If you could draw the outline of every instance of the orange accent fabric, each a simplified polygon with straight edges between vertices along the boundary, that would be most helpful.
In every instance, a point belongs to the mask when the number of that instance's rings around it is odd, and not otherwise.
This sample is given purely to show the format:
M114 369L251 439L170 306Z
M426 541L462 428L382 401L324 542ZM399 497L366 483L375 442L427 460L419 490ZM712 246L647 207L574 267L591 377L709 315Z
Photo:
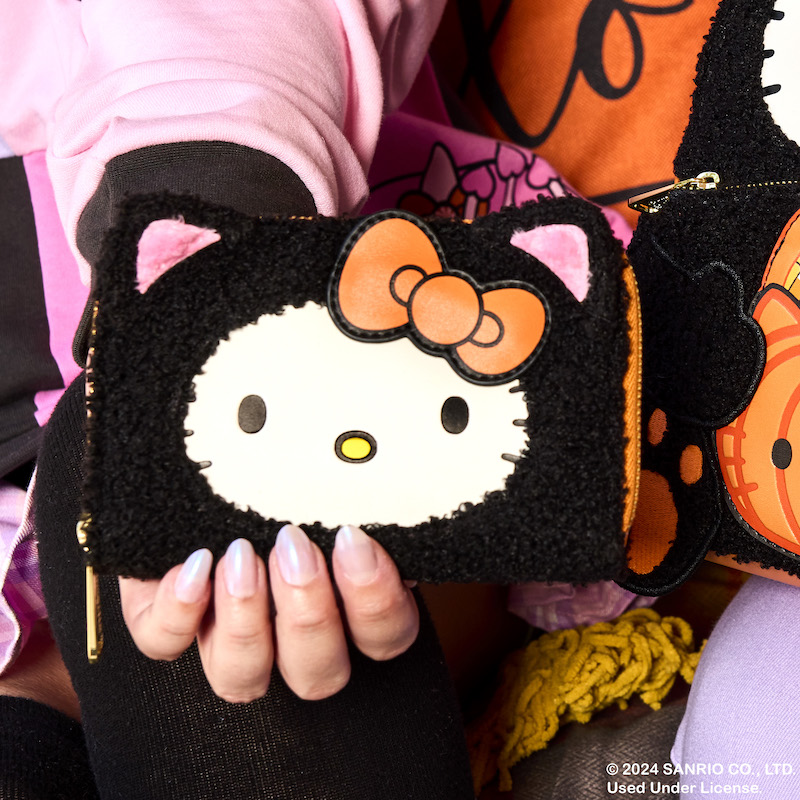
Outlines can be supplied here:
M338 298L341 311L350 323L366 331L387 330L405 325L409 319L406 308L393 300L390 289L392 275L405 265L416 265L427 275L441 272L441 263L436 249L424 231L408 220L397 218L390 218L377 223L363 234L350 251L339 280Z
M681 480L687 485L692 485L698 482L702 477L704 468L702 450L696 445L693 444L686 447L682 453L680 459L679 468Z
M792 282L792 276L797 274L797 263L800 252L800 211L797 211L786 225L781 233L769 259L761 285L762 289L771 283L780 285L789 290Z
M441 275L433 278L420 285L413 297L410 313L410 317L420 334L431 341L444 345L454 345L467 339L477 327L480 317L480 300L473 287L461 277L449 275Z
M640 479L640 491L638 508L628 541L627 550L628 567L638 575L647 575L664 560L676 536L678 516L673 497L667 481L664 477L649 470L643 470Z
M579 0L558 3L551 0L480 0L470 4L450 0L432 50L437 67L445 83L460 97L485 133L529 147L553 165L581 194L594 199L613 194L634 195L634 188L672 181L672 163L689 116L697 59L719 0L648 0L638 3ZM622 201L609 204L635 225L639 216Z
M641 404L642 384L641 313L637 283L632 269L627 263L622 273L629 299L627 314L629 346L628 366L624 380L625 401L624 422L626 442L625 447L625 494L622 529L626 537L629 533L638 503L641 454Z
M540 299L532 293L522 289L512 288L505 288L485 292L482 296L485 310L494 313L501 319L504 329L504 336L499 343L491 347L484 347L468 342L456 348L456 351L466 365L477 372L488 375L497 375L513 370L532 354L541 340L546 325L546 316L544 307Z
M351 248L342 267L336 290L340 311L350 325L365 332L379 333L393 330L409 324L411 330L428 342L445 347L455 346L455 351L466 366L484 376L502 376L521 366L535 351L544 334L547 318L543 302L532 290L510 287L480 292L465 278L445 273L435 245L424 230L408 219L390 218L381 220L365 230Z
M772 461L773 445L778 439L800 442L800 415L796 412L800 404L800 307L795 299L777 287L764 292L752 315L764 332L767 343L766 364L760 383L749 405L740 416L717 432L717 445L722 476L731 500L744 521L768 540L792 552L800 554L800 523L797 516L800 505L800 459L794 457L786 468L778 468Z
M647 431L648 441L654 447L661 443L667 430L667 417L665 412L660 409L655 409L648 422L648 427Z

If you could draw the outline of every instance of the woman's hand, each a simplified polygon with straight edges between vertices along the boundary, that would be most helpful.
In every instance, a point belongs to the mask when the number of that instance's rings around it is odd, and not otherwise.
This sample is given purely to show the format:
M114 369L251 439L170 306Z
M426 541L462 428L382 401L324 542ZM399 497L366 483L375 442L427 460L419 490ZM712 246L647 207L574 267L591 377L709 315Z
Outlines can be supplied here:
M340 609L323 554L298 526L288 525L281 529L266 566L246 539L235 540L217 566L214 581L210 579L212 556L208 550L198 550L158 581L119 579L123 614L134 641L144 654L156 660L176 660L196 638L205 673L214 693L230 702L248 702L266 695L274 662L288 685L300 698L311 700L329 697L347 685L350 674L346 635L365 656L384 661L404 652L416 639L419 623L417 604L385 550L358 528L346 526L337 533L333 555L333 575L341 600ZM268 597L271 589L276 615L271 620Z

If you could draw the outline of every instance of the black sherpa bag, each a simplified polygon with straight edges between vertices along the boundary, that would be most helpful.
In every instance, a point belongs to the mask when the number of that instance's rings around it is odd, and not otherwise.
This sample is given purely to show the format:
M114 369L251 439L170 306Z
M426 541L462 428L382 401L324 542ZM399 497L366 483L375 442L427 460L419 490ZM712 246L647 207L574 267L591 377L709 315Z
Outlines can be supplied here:
M232 539L246 537L266 556L282 523L297 523L329 554L340 525L359 524L389 551L405 578L433 581L599 580L619 576L638 481L639 331L636 283L600 210L574 197L544 201L465 223L449 219L422 220L404 212L385 212L365 218L252 218L184 197L160 196L134 199L123 210L96 271L95 306L87 380L87 441L81 539L92 569L146 579L158 577L202 546L221 556Z
M795 414L800 394L800 297L796 282L800 252L800 227L796 223L800 202L800 49L800 4L786 0L722 0L699 59L692 113L673 167L681 181L665 190L630 201L643 212L628 251L641 291L643 327L643 446L640 502L628 546L628 573L621 583L639 593L660 594L682 583L705 556L754 568L773 568L773 576L800 576L800 415Z

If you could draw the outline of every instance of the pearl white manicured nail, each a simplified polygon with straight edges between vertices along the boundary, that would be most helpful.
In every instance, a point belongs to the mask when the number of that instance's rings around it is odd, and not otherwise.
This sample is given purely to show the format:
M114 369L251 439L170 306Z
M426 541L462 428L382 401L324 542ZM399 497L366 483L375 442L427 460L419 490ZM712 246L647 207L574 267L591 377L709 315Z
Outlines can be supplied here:
M230 596L242 599L248 599L256 593L258 582L258 575L255 552L252 545L248 540L240 538L231 543L226 552L224 574L226 588Z
M337 533L335 541L335 548L340 566L348 579L358 585L365 585L374 580L378 567L378 561L373 540L358 527L347 525L341 528Z
M207 549L199 549L190 555L182 566L174 583L174 593L178 600L187 604L193 604L199 601L203 595L209 580L213 559L212 553Z
M280 530L276 539L275 548L279 571L284 581L293 586L299 587L306 586L317 574L319 566L315 551L310 540L302 529L294 525L285 525Z

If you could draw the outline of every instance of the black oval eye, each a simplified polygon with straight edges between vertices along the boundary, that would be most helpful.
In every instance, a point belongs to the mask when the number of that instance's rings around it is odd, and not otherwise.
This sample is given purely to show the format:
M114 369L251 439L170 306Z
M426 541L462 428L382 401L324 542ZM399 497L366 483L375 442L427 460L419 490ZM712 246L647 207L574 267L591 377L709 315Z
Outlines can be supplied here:
M792 447L788 440L782 438L776 440L773 445L771 456L772 462L777 469L786 469L790 465L792 458Z
M262 429L266 421L267 411L265 402L259 395L248 395L241 402L238 409L238 423L241 430L247 433L256 433Z
M468 424L469 418L469 409L465 400L458 396L451 396L443 403L441 411L441 421L442 425L447 432L454 434L458 434L464 431Z

